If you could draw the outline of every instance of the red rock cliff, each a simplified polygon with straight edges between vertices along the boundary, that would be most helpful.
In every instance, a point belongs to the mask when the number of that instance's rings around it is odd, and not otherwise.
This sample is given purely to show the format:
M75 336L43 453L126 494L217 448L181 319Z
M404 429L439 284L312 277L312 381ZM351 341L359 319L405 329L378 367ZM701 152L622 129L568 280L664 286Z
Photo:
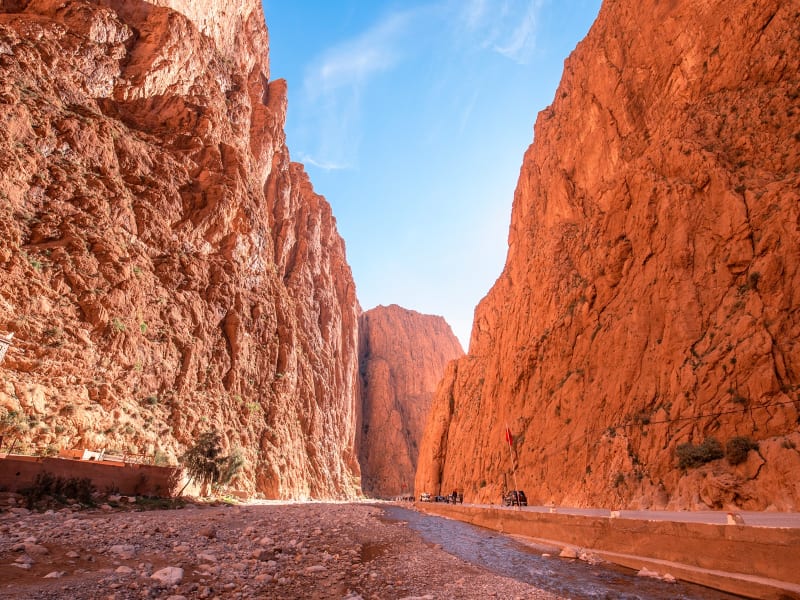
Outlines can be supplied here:
M214 426L223 433L227 447L242 447L247 463L238 486L274 497L351 497L359 493L359 469L355 452L358 304L343 244L326 200L315 194L301 165L290 162L283 129L286 106L286 83L269 79L267 33L260 3L255 0L62 1L16 0L0 8L0 266L0 330L14 331L16 344L0 368L0 411L27 446L110 448L138 453L178 454L200 433Z
M608 0L589 34L568 60L554 103L537 117L534 142L525 155L513 206L507 262L501 277L476 311L469 356L452 365L437 394L421 448L416 490L464 486L466 500L498 501L505 476L512 486L509 451L503 434L506 422L514 434L518 481L533 502L620 507L744 508L794 510L800 507L799 469L800 297L800 9L795 1L763 0L754 3ZM733 438L747 438L759 448L716 460L712 438L724 449ZM700 467L678 464L694 448Z
M423 314L392 305L375 307L359 317L359 358L362 388L362 417L359 454L364 492L374 497L390 497L412 493L420 440L434 392L448 362L465 354L447 322L442 317Z

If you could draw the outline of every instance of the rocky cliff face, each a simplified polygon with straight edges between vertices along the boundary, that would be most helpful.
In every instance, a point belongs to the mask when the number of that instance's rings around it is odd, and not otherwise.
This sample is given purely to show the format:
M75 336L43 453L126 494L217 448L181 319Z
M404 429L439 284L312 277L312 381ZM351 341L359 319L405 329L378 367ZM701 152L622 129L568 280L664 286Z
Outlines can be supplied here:
M286 83L269 79L267 33L260 4L255 0L189 2L182 0L85 1L17 0L0 8L0 266L0 329L16 333L15 344L1 368L0 400L7 432L15 429L24 445L42 448L85 447L176 456L201 433L213 427L223 432L226 446L242 448L247 464L238 486L274 497L350 497L359 493L359 471L355 451L358 305L344 247L327 202L314 192L301 165L290 162L283 129L286 106Z
M507 262L501 277L476 311L469 355L451 366L438 392L420 452L416 490L464 486L466 500L498 501L505 477L512 486L509 450L503 435L506 422L512 429L518 481L532 502L627 507L799 509L800 491L794 475L800 470L798 421L800 372L800 94L800 10L796 3L767 0L747 4L610 0L605 3L590 33L569 58L554 103L537 117L534 142L525 155L513 206ZM723 448L735 438L740 449L756 441L758 448L720 458L712 438Z
M392 305L377 307L362 314L359 319L359 358L362 393L362 416L359 455L364 493L374 497L391 497L412 493L418 454L418 447L435 390L448 362L465 354L447 322L442 317L423 314Z

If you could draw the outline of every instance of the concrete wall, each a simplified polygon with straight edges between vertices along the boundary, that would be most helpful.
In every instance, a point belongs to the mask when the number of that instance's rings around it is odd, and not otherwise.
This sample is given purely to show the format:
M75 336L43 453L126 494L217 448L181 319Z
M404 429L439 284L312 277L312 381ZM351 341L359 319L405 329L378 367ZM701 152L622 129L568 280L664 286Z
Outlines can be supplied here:
M11 455L0 459L0 491L15 491L33 484L38 473L47 472L64 479L75 478L89 478L98 491L114 490L123 495L138 495L168 497L178 493L182 470L178 467L164 467L152 465L126 464L117 463L107 464L100 462L75 460L57 457L32 457Z
M680 579L754 598L800 598L800 530L796 529L642 520L623 518L596 517L430 503L418 503L416 507L426 512L454 518L508 534L515 534L561 546L570 546L593 551L602 558L637 570L644 567L663 573L667 572Z

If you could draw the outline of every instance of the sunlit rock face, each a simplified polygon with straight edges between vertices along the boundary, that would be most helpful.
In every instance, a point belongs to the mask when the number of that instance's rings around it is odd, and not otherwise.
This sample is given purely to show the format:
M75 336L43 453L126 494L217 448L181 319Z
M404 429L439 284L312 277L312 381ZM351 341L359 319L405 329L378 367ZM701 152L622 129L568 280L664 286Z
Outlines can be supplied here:
M201 433L213 427L223 433L226 449L241 448L247 462L237 487L275 497L349 498L360 494L359 468L355 452L358 303L344 248L328 203L314 192L301 164L291 163L285 141L286 83L268 78L268 38L260 1L80 1L16 0L0 8L0 268L0 331L15 332L15 344L0 368L0 411L11 410L20 445L44 448L84 447L176 456Z
M359 357L362 392L362 417L359 452L364 493L370 496L387 498L414 493L413 489L419 443L434 393L448 362L465 354L450 327L442 317L423 314L394 305L377 307L363 313L359 319Z
M505 480L511 488L513 459L518 483L531 502L620 507L795 509L800 508L798 419L800 372L800 91L800 9L796 3L768 0L753 3L617 0L605 2L590 33L569 58L553 104L537 116L534 142L526 153L514 199L507 261L501 277L476 310L469 355L450 366L436 397L421 447L416 490L464 488L465 500L498 502ZM714 456L702 442L714 437L723 448L736 437L748 437L759 445L741 458L717 458L693 468L679 468L679 445L692 443L706 460ZM506 423L514 434L513 457L503 438Z

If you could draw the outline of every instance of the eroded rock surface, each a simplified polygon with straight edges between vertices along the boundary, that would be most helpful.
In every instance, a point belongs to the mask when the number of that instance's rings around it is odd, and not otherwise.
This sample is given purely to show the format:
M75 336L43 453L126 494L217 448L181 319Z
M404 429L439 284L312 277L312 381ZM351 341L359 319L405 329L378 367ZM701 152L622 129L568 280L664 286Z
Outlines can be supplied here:
M553 104L537 117L534 142L525 155L513 206L507 262L502 275L476 311L469 354L449 368L438 394L420 451L416 490L465 487L465 500L498 501L504 482L511 488L511 458L503 437L506 422L512 429L518 481L531 502L628 507L799 509L800 492L793 474L800 470L798 421L800 370L800 79L800 10L797 3L763 0L743 6L721 1L632 2L606 1L590 33L569 58ZM678 468L677 446L715 438L723 446L738 436L759 443L738 466L720 457L697 468Z
M420 441L432 399L447 363L465 354L450 327L442 317L423 314L394 305L377 307L363 313L359 319L359 357L362 394L361 429L359 455L364 493L376 497L390 497L412 494Z
M267 30L258 0L188 2L183 0L83 1L22 0L4 3L0 13L0 195L0 331L15 332L15 344L1 368L0 407L20 445L42 449L82 447L176 456L201 433L213 427L223 432L227 448L241 447L247 462L238 487L276 497L352 497L360 493L355 446L358 304L343 244L327 201L315 194L301 164L291 163L283 130L286 107L286 82L269 79Z

